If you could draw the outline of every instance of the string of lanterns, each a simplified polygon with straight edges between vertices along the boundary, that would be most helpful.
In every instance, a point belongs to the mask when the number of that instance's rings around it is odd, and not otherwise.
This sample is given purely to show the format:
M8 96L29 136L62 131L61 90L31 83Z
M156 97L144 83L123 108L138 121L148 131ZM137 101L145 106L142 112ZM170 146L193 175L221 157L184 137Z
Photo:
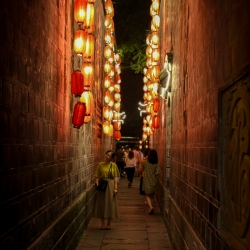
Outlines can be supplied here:
M94 107L94 101L93 96L91 92L94 79L94 68L93 64L94 60L94 27L95 29L94 20L94 6L95 0L75 0L74 5L74 17L76 24L77 22L78 28L74 34L74 51L79 60L79 68L73 71L71 75L71 89L72 93L75 97L79 99L75 105L74 108L72 120L74 127L79 129L84 123L88 123L91 119Z
M105 76L104 81L104 89L105 87L104 97L103 118L104 118L103 125L103 132L109 136L113 136L117 140L121 140L121 124L123 123L123 119L125 118L123 113L120 113L121 105L120 85L121 81L120 72L121 74L120 62L121 64L121 58L119 54L115 52L114 21L113 23L114 10L112 0L105 0L105 6L104 4L105 12L104 24L105 28L104 38L105 42L104 55L105 58L104 67Z
M152 0L152 3L150 7L150 15L152 16L151 25L151 31L148 35L146 39L147 48L146 49L146 54L147 58L146 62L146 66L143 71L144 75L143 80L144 84L143 89L144 93L143 96L144 104L139 104L145 109L139 108L141 114L146 112L146 116L143 119L142 138L143 142L147 140L148 136L152 135L159 126L160 124L160 118L158 113L160 106L160 102L158 94L160 69L159 61L160 59L159 40L159 36L158 32L160 25L160 18L159 14L160 0Z

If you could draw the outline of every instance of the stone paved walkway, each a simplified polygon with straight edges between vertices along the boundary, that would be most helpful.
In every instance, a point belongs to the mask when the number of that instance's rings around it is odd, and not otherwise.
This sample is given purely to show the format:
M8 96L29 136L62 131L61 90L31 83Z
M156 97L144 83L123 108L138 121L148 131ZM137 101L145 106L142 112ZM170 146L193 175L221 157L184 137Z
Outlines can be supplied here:
M154 215L148 215L148 206L144 204L142 197L139 193L139 179L134 177L134 182L132 187L128 189L126 177L120 180L120 184L118 190L118 202L120 218L111 220L111 230L100 230L101 224L100 219L92 218L77 247L76 250L144 250L156 250L163 249L172 250L171 244L167 232L165 225L161 216L159 208L156 202L154 204Z

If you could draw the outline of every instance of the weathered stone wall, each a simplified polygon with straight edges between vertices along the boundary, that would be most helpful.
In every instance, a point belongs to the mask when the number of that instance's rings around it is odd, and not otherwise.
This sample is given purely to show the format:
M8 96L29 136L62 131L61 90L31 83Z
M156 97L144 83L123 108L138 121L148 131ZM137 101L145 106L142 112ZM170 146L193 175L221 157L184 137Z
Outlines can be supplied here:
M177 249L246 249L249 244L249 170L250 163L249 140L250 119L249 90L249 82L248 78L250 66L250 55L249 16L247 12L250 8L249 1L245 0L235 1L231 0L205 1L161 1L161 54L163 59L167 52L173 53L173 63L171 97L171 113L170 168L171 169L169 207L164 204L166 186L160 186L158 197L162 209L165 205L166 214L164 215L173 243ZM163 121L159 130L153 135L154 147L167 158L167 154L161 146L162 136L163 122L167 123L166 119L168 112L167 108L161 112ZM169 136L166 131L166 145Z
M92 92L95 99L95 109L92 121L78 129L73 128L71 121L74 105L77 100L71 93L70 77L72 72L75 68L76 62L72 48L74 31L73 6L74 1L12 1L2 0L0 4L0 133L1 144L0 149L0 210L1 225L0 238L0 249L50 249L54 247L64 249L73 245L86 226L90 218L95 193L93 189L93 172L103 153L111 143L109 139L104 141L100 123L102 108L102 83L103 19L103 6L101 0L95 1L96 37L96 58L95 63L96 77Z

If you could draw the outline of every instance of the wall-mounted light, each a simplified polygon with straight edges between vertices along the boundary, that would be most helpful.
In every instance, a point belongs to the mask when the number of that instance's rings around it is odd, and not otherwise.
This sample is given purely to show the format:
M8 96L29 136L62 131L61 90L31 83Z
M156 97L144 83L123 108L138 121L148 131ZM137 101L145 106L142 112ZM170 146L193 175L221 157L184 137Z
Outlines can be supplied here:
M165 57L164 66L164 67L161 71L159 77L160 75L160 81L159 94L162 98L167 99L167 93L171 91L171 90L172 66L173 56L171 53L167 53Z

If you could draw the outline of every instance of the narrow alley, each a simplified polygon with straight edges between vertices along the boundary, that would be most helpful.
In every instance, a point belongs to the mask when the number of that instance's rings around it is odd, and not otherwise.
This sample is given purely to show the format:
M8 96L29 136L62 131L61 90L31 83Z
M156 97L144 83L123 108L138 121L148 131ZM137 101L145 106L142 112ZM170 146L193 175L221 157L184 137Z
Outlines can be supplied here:
M156 200L154 204L154 215L148 215L148 206L144 202L142 197L139 193L139 179L134 177L134 182L132 187L128 189L126 177L120 180L118 199L119 212L120 218L118 219L114 219L111 223L111 230L101 230L100 218L92 218L77 247L76 250L106 250L110 249L135 250L152 250L165 249L169 250L173 249L170 242L169 237Z

